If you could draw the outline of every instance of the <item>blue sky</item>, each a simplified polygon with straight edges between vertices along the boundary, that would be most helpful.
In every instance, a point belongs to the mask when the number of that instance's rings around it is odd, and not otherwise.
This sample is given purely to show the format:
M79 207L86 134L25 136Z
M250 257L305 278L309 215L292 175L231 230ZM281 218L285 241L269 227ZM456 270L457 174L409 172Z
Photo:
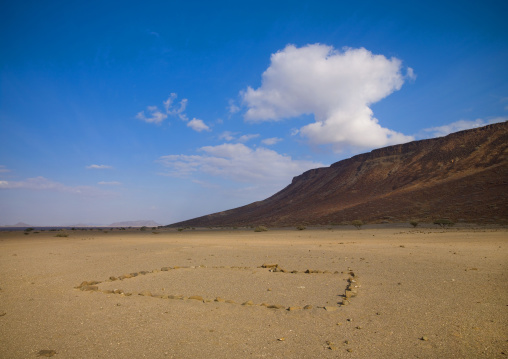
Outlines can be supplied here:
M33 225L108 224L116 221L148 219L167 224L261 200L285 187L295 175L378 147L439 136L462 129L508 120L508 4L504 1L422 1L418 2L352 1L146 1L44 1L1 2L0 8L0 226L23 221Z

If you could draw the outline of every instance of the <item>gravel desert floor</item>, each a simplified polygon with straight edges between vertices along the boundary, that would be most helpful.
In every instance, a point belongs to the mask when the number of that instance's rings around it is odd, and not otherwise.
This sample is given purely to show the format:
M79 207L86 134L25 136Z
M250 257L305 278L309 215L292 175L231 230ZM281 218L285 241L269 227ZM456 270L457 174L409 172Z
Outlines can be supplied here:
M175 230L139 231L67 230L68 237L54 237L63 232L43 231L26 235L21 231L0 232L0 358L34 358L39 356L63 358L508 358L508 229L499 227L491 228L470 227L442 229L382 226L358 230L345 227L298 230L284 229L257 233L251 230Z

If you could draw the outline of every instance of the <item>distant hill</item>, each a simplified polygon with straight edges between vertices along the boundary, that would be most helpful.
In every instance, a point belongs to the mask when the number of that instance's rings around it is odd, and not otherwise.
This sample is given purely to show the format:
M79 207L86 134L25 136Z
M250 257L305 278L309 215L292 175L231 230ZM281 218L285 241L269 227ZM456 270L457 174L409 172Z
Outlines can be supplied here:
M497 223L508 223L508 121L459 132L443 137L412 142L374 150L333 164L329 167L312 169L294 178L290 185L267 199L241 207L173 224L169 227L190 226L196 227L257 225L278 226L337 224L358 219L369 223L414 221L429 222L441 218L448 218L453 221Z
M7 227L32 227L32 225L24 223L25 222L19 222L11 226L4 226Z
M108 227L144 227L142 226L151 227L157 227L162 225L152 220L138 220L136 221L130 221L116 222L109 225Z

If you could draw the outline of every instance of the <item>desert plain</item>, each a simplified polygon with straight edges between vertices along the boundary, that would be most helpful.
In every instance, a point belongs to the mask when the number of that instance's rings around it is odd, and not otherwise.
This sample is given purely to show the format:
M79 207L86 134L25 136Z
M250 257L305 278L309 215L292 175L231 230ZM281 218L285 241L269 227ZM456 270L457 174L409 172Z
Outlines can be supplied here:
M36 231L26 234L22 231L0 231L0 358L30 358L50 356L57 358L508 358L508 229L501 227L464 226L443 229L432 226L414 228L402 225L365 226L360 230L343 226L298 230L291 228L255 232L251 229L221 230L202 229L178 231L174 229L140 230L67 230L68 237L55 237L64 232Z

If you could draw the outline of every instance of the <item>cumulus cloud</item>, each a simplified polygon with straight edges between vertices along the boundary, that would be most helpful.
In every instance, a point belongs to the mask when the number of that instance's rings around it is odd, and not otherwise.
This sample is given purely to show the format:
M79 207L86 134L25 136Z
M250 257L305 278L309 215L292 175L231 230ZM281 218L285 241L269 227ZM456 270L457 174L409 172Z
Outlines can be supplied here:
M160 157L159 162L169 169L167 175L178 177L185 177L202 174L225 178L234 181L259 184L282 186L288 184L294 175L298 175L309 169L323 166L323 164L304 160L294 160L289 156L280 154L272 150L261 147L254 149L240 143L233 144L227 143L217 146L205 146L199 150L204 154L196 155L170 155Z
M382 55L375 55L363 48L356 49L346 48L340 51L326 45L314 44L299 48L290 45L271 56L271 64L263 74L261 87L254 89L249 87L242 94L244 104L248 107L245 117L247 121L255 122L296 117L306 114L313 114L315 121L299 129L299 133L315 144L331 144L337 152L347 148L370 148L410 141L414 138L382 127L378 122L369 106L400 89L405 80L401 72L402 64L400 60L395 58L388 59ZM406 77L414 77L413 70L408 68Z
M498 117L488 120L479 119L473 120L460 120L446 125L424 129L421 137L440 137L445 136L451 133L474 128L481 127L490 124L508 121L508 117Z
M101 190L91 186L68 186L58 182L53 181L44 177L40 176L39 177L31 178L21 181L0 181L0 189L24 189L42 191L46 191L46 190L58 192L62 192L93 197L111 195L112 193Z
M114 167L107 165L101 165L93 164L85 167L87 168L85 169L111 169Z
M199 119L193 118L192 120L188 122L187 126L198 132L206 131L210 131L210 129L203 121Z
M268 145L273 145L283 140L280 138L274 137L272 138L268 138L261 141L263 144Z

